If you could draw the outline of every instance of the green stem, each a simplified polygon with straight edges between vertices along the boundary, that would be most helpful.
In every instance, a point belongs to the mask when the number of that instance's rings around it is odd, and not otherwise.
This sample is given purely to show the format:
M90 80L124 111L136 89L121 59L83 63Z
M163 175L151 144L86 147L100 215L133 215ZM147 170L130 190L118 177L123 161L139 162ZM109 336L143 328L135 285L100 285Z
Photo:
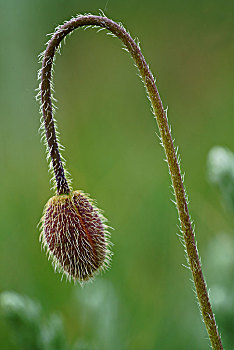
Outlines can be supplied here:
M203 274L188 209L184 187L179 164L173 142L165 111L152 74L138 46L122 26L105 17L89 15L84 16L79 16L70 20L56 30L49 42L46 50L44 56L41 75L42 107L46 134L58 189L58 193L66 193L70 191L65 177L62 163L57 144L53 120L50 87L51 73L54 55L61 42L67 34L80 27L87 26L97 26L105 28L110 31L122 41L134 60L137 67L140 73L150 99L160 132L162 142L165 152L171 177L175 195L178 212L186 248L189 263L193 278L197 296L199 303L202 315L210 340L213 349L223 349L222 345L209 299L206 283Z

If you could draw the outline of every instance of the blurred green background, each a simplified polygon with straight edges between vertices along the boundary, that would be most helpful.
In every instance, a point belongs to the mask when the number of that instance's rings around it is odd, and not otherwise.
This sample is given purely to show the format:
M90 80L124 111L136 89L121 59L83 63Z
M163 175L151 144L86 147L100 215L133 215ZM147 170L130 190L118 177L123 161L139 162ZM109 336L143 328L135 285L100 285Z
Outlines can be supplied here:
M83 287L60 281L60 275L54 273L38 242L38 224L46 201L53 195L45 155L45 147L40 141L39 105L35 100L35 90L38 86L37 72L40 68L37 55L45 49L46 34L53 32L55 27L78 13L98 13L101 8L109 18L123 23L133 36L139 38L143 53L155 77L165 107L169 105L168 116L182 160L181 164L190 201L190 211L196 227L196 233L208 286L212 287L220 277L207 261L210 257L216 262L215 249L210 248L221 231L233 242L234 215L222 204L220 192L207 181L207 154L214 145L221 145L234 151L233 136L234 121L233 80L233 9L233 1L209 0L184 1L172 0L119 1L109 0L20 0L1 1L0 5L1 20L0 87L1 111L0 146L1 184L0 209L0 291L12 290L38 301L47 315L56 311L61 315L69 342L79 339L96 343L97 349L124 349L128 350L153 349L209 349L209 344L196 302L189 270L181 266L186 263L183 249L178 237L179 230L176 210L171 201L173 196L163 150L156 135L157 130L144 89L130 56L123 50L120 41L95 30L76 31L62 47L62 56L57 55L54 79L58 110L56 115L68 169L72 176L74 189L81 189L96 199L114 229L112 236L114 256L111 270L99 277L92 283ZM0 317L0 349L14 350L19 348L12 341L7 323ZM217 307L215 311L220 330L227 345L233 329L227 330ZM230 275L234 279L233 264Z

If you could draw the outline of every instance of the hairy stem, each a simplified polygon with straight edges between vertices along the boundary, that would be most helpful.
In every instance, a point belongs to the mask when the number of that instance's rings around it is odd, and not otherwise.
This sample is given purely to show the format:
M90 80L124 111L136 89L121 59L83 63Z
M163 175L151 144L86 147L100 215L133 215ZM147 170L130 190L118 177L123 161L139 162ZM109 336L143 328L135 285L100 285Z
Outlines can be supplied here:
M89 15L75 17L59 27L53 35L49 42L46 50L44 56L41 74L41 91L42 107L47 139L57 184L57 189L59 194L68 193L69 189L64 173L63 167L57 144L52 112L51 93L50 89L51 73L54 55L61 42L67 34L80 27L87 26L96 26L105 28L111 32L122 41L134 60L137 67L140 73L150 99L160 132L162 142L165 152L175 194L177 207L187 253L188 260L192 274L202 315L210 340L213 349L223 349L222 345L209 299L207 289L202 270L190 217L180 169L167 119L166 111L164 110L161 99L156 86L154 78L138 46L122 26L105 17Z

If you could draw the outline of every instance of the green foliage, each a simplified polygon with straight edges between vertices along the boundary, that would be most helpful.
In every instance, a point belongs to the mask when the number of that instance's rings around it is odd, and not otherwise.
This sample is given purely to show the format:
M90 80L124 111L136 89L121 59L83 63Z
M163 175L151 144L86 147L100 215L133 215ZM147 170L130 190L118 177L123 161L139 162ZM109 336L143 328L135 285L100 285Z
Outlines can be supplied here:
M216 146L209 151L208 158L208 170L209 178L212 183L217 184L221 192L223 198L229 208L234 210L234 154L229 150L225 148Z
M217 315L217 319L222 336L225 341L226 348L231 348L234 343L234 301L233 303L234 287L233 271L234 263L234 240L232 236L224 233L219 233L210 243L207 253L206 260L206 264L209 278L210 292L210 296L212 304Z
M119 320L117 320L117 310L118 308L116 295L111 284L101 280L97 280L94 284L87 285L85 289L78 289L79 293L76 294L76 301L74 307L74 312L76 308L80 311L76 313L84 324L84 337L77 339L72 345L68 345L61 317L56 314L52 314L47 317L44 316L41 305L26 296L22 296L14 292L3 292L0 296L0 303L1 311L11 330L15 344L21 349L28 350L79 350L118 349L121 347L120 342L121 337L119 330ZM89 341L92 337L95 341ZM77 318L77 325L79 320Z
M3 292L0 297L0 303L2 312L4 317L8 322L12 331L15 343L21 348L25 350L67 350L68 348L64 334L63 324L61 319L58 315L52 314L45 322L43 319L41 306L36 302L25 296L22 296L14 292Z
M234 341L234 303L233 299L234 291L233 269L234 265L234 233L234 232L228 233L221 232L210 242L206 256L206 263L209 279L211 301L218 316L219 327L227 348L232 348ZM223 200L230 210L234 210L234 155L230 150L220 147L213 147L208 155L208 171L210 182L215 184L219 187Z
M82 290L77 290L76 295L80 311L83 317L83 322L86 329L91 330L97 349L109 350L110 349L115 350L123 347L123 342L121 334L121 322L118 311L119 310L118 299L115 290L110 282L100 279L96 279L95 283L89 284Z
M41 327L40 337L41 339L41 349L50 350L64 350L68 349L68 344L67 346L66 338L64 332L63 324L62 320L60 316L55 314L52 314Z

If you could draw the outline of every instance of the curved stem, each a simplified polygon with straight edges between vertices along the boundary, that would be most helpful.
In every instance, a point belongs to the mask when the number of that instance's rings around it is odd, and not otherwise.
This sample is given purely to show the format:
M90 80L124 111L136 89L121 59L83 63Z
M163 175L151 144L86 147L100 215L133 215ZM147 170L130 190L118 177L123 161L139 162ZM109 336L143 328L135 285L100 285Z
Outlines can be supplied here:
M84 16L79 16L70 20L56 30L49 42L46 50L44 56L41 75L42 106L47 139L54 169L55 176L57 183L58 193L65 193L69 192L69 188L65 176L57 144L55 130L53 120L50 88L51 72L54 55L56 50L65 36L77 28L84 26L97 26L105 28L110 31L122 41L134 60L137 67L140 73L150 99L160 132L162 143L165 151L169 169L175 194L177 207L189 263L193 278L202 315L210 340L213 349L223 349L222 345L209 299L206 283L204 279L196 245L184 188L181 173L165 111L152 74L138 46L122 26L105 17L89 15Z
M70 192L69 186L65 176L65 173L59 149L53 117L53 109L51 93L51 86L52 70L53 58L57 47L52 47L48 45L47 49L46 49L42 64L41 77L41 83L40 87L41 91L41 104L43 117L44 121L45 133L47 141L49 153L51 158L54 174L57 187L57 194L69 194Z

